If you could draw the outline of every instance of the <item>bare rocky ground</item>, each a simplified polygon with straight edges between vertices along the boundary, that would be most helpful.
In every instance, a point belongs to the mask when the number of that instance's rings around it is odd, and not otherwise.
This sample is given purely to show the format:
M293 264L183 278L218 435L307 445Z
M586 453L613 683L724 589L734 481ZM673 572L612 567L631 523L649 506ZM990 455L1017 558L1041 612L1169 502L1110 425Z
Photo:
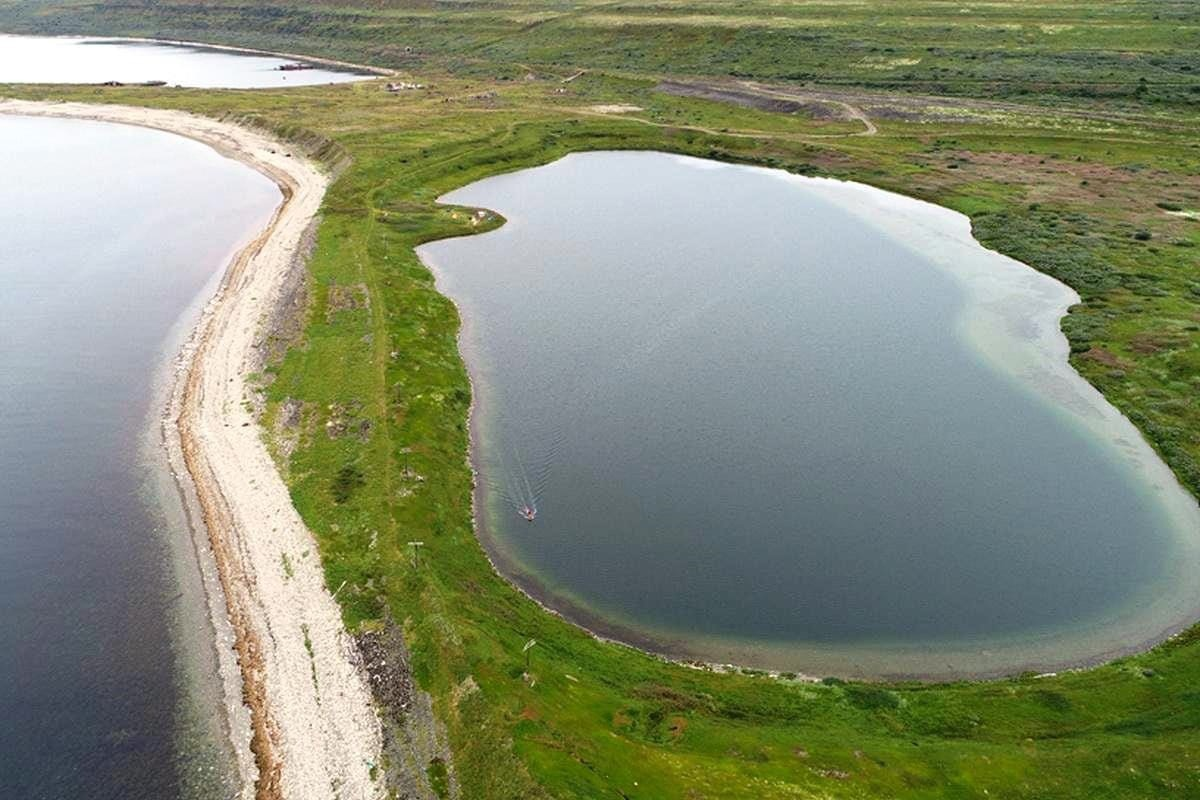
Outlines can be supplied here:
M751 88L734 84L698 83L664 80L655 87L657 91L676 96L694 98L725 103L761 111L790 114L800 113L817 120L834 120L847 118L840 108L815 98L807 99L799 97L792 99L772 96Z
M1141 113L1097 109L1092 107L1046 106L1025 103L891 92L856 88L777 84L729 79L717 80L663 81L655 87L659 91L677 96L694 97L764 111L782 113L802 113L818 120L852 119L922 123L967 123L996 124L1008 116L1016 119L1034 117L1052 117L1087 125L1134 123L1148 127L1175 130L1186 128L1187 122L1166 117L1154 117Z
M430 695L416 687L411 674L409 654L399 626L389 620L381 630L358 634L356 639L376 702L383 710L383 762L386 767L386 786L389 796L402 800L437 800L439 796L430 780L430 768L438 762L447 770L446 797L458 799L461 795L453 768L445 727L435 718Z
M386 797L396 800L441 800L429 777L429 767L437 761L447 769L447 798L460 798L444 726L435 718L430 695L416 687L411 673L409 655L400 627L390 620L381 629L357 633L352 639L380 716L382 741L379 772ZM301 344L312 298L306 265L315 245L319 219L314 219L304 234L277 299L267 313L255 344L255 371L280 362L291 347ZM291 398L281 403L268 433L279 468L286 474L287 462L300 437L304 435L305 404ZM343 309L364 308L368 301L365 285L331 288L327 306L327 317ZM344 420L354 418L354 408L334 417L342 421L324 431L332 437L362 432ZM265 403L264 393L255 392L254 407L260 422ZM264 377L263 388L270 378Z

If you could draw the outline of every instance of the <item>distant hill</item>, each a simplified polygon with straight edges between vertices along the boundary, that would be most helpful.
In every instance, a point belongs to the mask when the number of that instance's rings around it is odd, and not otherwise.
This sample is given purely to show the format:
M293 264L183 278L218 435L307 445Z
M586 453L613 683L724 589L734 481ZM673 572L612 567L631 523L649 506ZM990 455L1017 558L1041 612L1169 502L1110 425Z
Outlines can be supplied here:
M395 67L416 66L432 60L461 73L495 75L501 66L586 67L634 73L747 77L979 97L1033 98L1113 98L1136 104L1200 104L1200 4L1190 0L1134 0L1130 2L1027 2L949 3L939 0L826 0L820 3L738 2L695 2L632 0L628 2L505 0L483 2L440 0L325 0L318 2L199 0L188 2L50 0L46 2L0 1L0 30L15 32L118 34L184 39L303 52Z

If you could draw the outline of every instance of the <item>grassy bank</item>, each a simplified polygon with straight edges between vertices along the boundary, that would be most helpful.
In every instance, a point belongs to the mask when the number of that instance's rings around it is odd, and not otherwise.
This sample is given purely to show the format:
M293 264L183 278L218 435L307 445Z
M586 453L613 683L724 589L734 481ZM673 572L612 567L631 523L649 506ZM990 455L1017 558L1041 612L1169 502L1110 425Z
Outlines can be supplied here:
M595 70L565 85L556 69L508 66L520 80L496 80L499 70L427 61L414 64L429 90L390 95L377 83L276 92L98 88L0 89L0 94L177 107L265 124L323 157L348 164L325 200L302 333L264 378L265 427L301 513L319 539L328 578L352 631L401 625L411 654L411 670L447 727L457 779L465 798L596 797L1150 797L1200 794L1200 636L1190 634L1143 655L1080 673L958 685L811 684L754 674L719 674L667 664L620 646L600 643L536 607L494 574L473 535L466 450L469 389L455 342L459 319L411 250L422 241L476 231L465 215L434 204L439 194L484 176L552 160L575 149L653 148L855 179L941 203L971 214L980 240L1069 282L1084 299L1065 321L1077 368L1135 421L1193 491L1200 491L1200 410L1194 400L1200 373L1200 222L1200 156L1187 107L1112 104L1099 115L1091 97L1085 109L943 98L927 102L892 93L822 94L800 110L784 113L656 91L657 79ZM643 108L623 115L602 114L592 107L619 102ZM866 132L838 103L863 113L879 132ZM325 43L323 54L354 57L351 45ZM1168 3L1129 3L1119 9L1188 9ZM437 764L429 764L433 787L449 785ZM520 648L536 638L528 672ZM417 561L406 543L425 542Z

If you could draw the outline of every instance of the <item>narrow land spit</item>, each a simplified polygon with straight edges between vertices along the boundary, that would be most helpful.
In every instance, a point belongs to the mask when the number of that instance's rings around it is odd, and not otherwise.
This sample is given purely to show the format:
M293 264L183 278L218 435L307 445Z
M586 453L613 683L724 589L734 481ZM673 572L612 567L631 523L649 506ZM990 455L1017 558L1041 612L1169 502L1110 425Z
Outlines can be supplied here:
M329 180L315 165L291 152L289 146L242 127L176 111L86 104L2 101L0 113L62 117L138 125L193 138L264 173L278 184L284 199L266 229L231 261L217 294L208 305L194 333L176 387L172 414L178 437L166 437L190 475L213 552L234 633L238 672L226 685L238 685L250 717L249 742L235 740L243 782L243 796L266 800L340 797L346 800L380 797L382 788L372 777L380 756L381 732L355 646L343 627L338 607L326 587L315 540L302 522L265 446L248 402L251 392L246 376L257 367L259 337L291 269L300 269L296 256L305 232L318 211Z

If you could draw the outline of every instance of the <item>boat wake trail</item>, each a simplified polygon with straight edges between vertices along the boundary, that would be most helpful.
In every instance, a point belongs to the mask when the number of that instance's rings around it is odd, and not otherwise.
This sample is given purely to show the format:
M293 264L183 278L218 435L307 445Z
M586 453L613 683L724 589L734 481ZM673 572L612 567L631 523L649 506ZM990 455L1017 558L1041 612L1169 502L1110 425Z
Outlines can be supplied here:
M565 432L556 429L542 444L537 444L532 456L529 447L523 448L515 443L516 437L511 437L513 442L501 450L501 457L489 472L488 487L503 497L507 505L528 521L533 521L539 510L565 438Z

